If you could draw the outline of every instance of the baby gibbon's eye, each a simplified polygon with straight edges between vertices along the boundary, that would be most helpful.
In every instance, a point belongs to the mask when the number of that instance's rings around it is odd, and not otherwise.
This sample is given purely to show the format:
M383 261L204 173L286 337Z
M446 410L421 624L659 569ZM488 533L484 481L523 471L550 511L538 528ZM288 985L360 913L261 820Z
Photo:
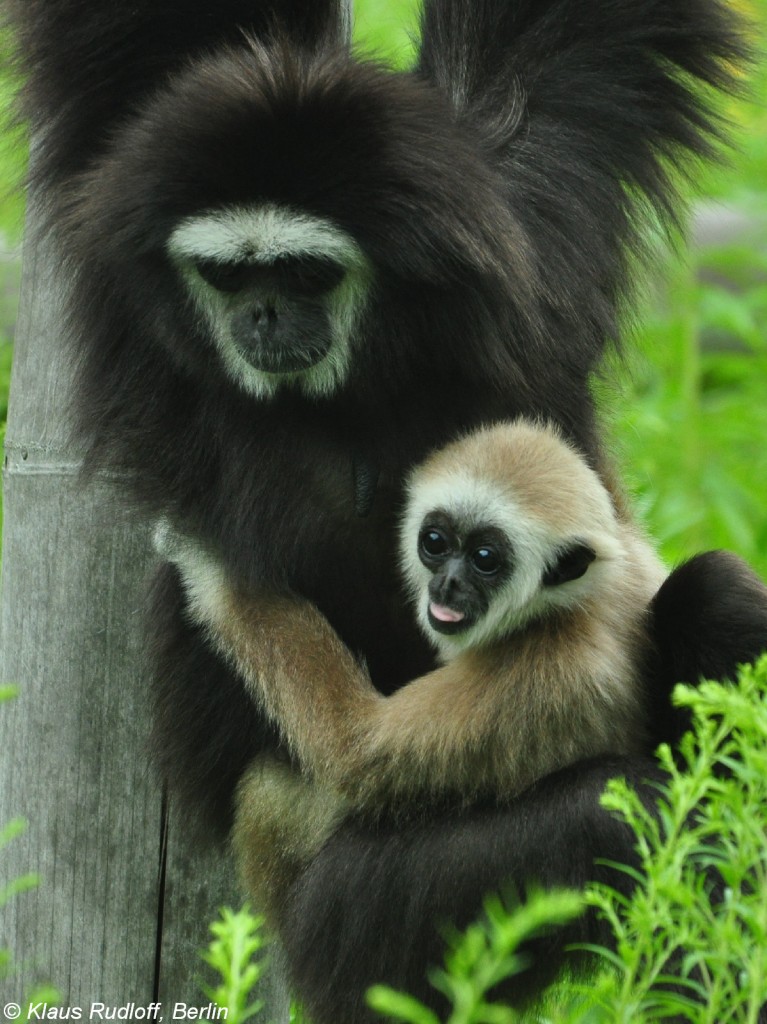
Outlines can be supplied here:
M440 558L449 552L449 542L443 533L435 529L425 529L420 536L420 545L421 553L428 559Z
M474 568L480 573L488 576L496 574L501 567L501 559L498 553L492 548L488 546L482 546L474 551L471 555L471 562Z

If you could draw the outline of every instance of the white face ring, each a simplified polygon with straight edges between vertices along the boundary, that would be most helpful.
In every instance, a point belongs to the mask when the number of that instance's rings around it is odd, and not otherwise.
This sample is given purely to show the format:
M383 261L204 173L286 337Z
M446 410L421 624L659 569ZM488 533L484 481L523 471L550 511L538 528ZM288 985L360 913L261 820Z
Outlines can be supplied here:
M233 207L186 219L177 226L168 241L168 253L182 274L208 334L212 336L227 374L243 390L260 399L268 399L285 389L296 389L310 397L327 397L336 392L348 377L351 364L354 334L369 291L372 268L356 242L331 222L280 206L268 204L258 207ZM230 328L232 297L206 283L194 267L197 262L269 264L287 256L315 256L329 258L346 269L344 280L326 296L332 339L330 347L323 360L303 371L283 374L269 373L254 367L242 356L231 336Z

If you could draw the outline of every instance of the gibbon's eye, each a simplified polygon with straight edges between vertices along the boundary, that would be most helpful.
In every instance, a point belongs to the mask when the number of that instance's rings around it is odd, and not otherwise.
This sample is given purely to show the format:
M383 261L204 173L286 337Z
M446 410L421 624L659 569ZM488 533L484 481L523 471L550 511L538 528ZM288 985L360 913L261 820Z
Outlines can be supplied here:
M450 546L448 541L444 534L438 530L434 529L425 529L420 536L420 548L423 555L430 559L440 558L448 553Z
M246 263L220 262L214 260L200 259L195 262L195 267L203 280L217 290L222 292L233 293L241 291L248 283L253 271L252 265Z
M286 291L294 292L304 296L318 296L330 291L340 284L346 273L345 268L335 261L326 257L306 255L278 258L270 267L275 274L281 287Z
M495 575L501 568L501 559L498 553L491 547L487 546L483 546L476 549L470 556L470 560L475 570L484 575L488 576Z

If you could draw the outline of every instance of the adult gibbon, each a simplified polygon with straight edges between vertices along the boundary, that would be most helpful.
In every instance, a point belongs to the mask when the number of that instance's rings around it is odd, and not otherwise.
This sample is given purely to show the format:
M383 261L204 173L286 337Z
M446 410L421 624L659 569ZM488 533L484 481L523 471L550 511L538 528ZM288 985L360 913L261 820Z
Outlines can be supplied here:
M649 608L666 573L649 543L617 510L598 476L553 427L520 421L479 430L437 452L411 474L401 534L400 567L424 635L439 652L443 665L385 698L313 605L267 592L260 597L239 588L224 564L192 538L178 537L166 523L156 534L159 551L176 563L184 582L190 614L249 687L254 699L282 733L292 755L309 777L306 782L288 766L254 765L242 786L235 836L250 893L279 926L281 894L351 806L376 818L381 811L408 816L438 800L467 805L489 795L510 798L553 770L594 755L637 753L647 748L649 716L647 673L654 668Z
M69 326L79 383L76 419L88 471L118 470L127 496L146 516L167 517L210 545L249 587L288 590L314 602L350 649L364 656L375 685L390 692L433 667L433 654L407 611L396 570L396 522L405 476L427 453L484 423L525 416L550 420L603 472L589 382L617 326L646 221L674 217L676 169L708 151L717 129L707 87L727 87L744 50L738 25L723 0L425 0L416 66L400 73L351 55L334 1L317 0L3 0L19 42L23 109L36 135L32 185L66 280ZM364 986L378 979L426 995L426 967L440 956L435 920L473 918L485 892L503 882L578 883L598 872L593 860L630 861L631 837L600 808L599 795L615 763L603 757L548 776L512 803L423 818L417 827L370 830L350 818L285 895L284 939L293 978L318 1024L358 1021ZM185 619L177 576L168 567L159 573L150 621L155 660L156 750L171 791L213 835L229 831L236 785L254 756L277 747L277 734L237 679ZM702 634L719 601L719 578L734 596L737 627L717 650L718 665L746 659L764 624L737 576L716 559L677 577L657 629L669 640L668 663L698 669L695 644L675 647L674 636ZM517 981L519 993L539 987L568 937L564 931ZM644 779L647 764L637 755L621 771ZM583 921L587 937L598 938L598 923Z

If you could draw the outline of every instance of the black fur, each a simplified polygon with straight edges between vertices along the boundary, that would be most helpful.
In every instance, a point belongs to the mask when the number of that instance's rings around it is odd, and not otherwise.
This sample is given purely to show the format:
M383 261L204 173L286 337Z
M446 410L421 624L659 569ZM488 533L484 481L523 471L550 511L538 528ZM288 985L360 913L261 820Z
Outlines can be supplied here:
M318 856L290 895L281 929L293 978L312 1020L328 1024L373 1024L381 1018L365 1007L364 992L381 978L420 998L446 1021L446 1001L427 981L425 967L443 965L446 927L465 927L476 919L486 893L505 887L511 899L519 899L529 885L582 887L589 880L602 881L627 895L631 886L627 875L595 861L609 850L619 863L637 866L634 835L625 825L603 811L597 799L611 776L624 776L653 803L652 781L661 778L653 760L607 758L560 770L539 782L508 807L483 807L468 812L436 814L407 826L370 828L361 822L347 824ZM493 992L493 996L517 1007L524 1006L561 971L566 947L572 943L597 943L611 947L610 925L588 914L566 928L549 932L526 948L529 967ZM571 967L582 957L571 955Z
M476 917L484 894L505 884L518 896L530 885L582 887L587 880L600 880L628 895L629 877L609 864L637 865L634 833L598 804L609 777L624 776L653 810L661 772L655 759L606 757L562 769L541 780L510 804L462 813L435 810L406 827L352 821L332 838L291 891L281 929L295 986L322 1024L372 1024L378 1018L364 1006L364 991L380 978L418 996L439 1013L445 1013L443 998L428 984L426 967L442 965L445 945L438 923L463 927ZM767 588L740 558L725 552L711 552L692 559L672 572L655 599L652 611L657 650L652 666L653 729L648 750L663 742L675 743L690 726L688 714L670 706L669 695L676 682L734 678L738 666L767 652ZM573 942L611 946L610 926L589 914L531 944L529 966L496 994L511 1005L522 1006L553 978L568 958L566 947ZM767 1004L758 1019L767 1024Z
M670 168L708 151L717 128L704 86L723 86L742 49L737 30L721 0L426 0L419 67L402 75L349 57L329 1L157 0L7 0L28 79L23 106L38 135L34 180L71 284L70 320L80 375L77 421L89 471L119 469L128 494L147 514L169 514L214 543L244 578L312 596L350 646L365 655L377 686L388 692L427 669L431 661L396 580L394 534L404 475L426 453L471 427L520 414L552 420L600 465L589 379L617 328L629 253L637 251L647 208L667 219L676 204ZM597 853L616 860L631 858L628 836L598 808L597 797L611 764L557 774L515 805L422 823L405 833L369 834L352 822L329 844L290 901L286 938L299 991L309 996L318 1024L343 1024L366 978L419 987L435 951L432 920L453 908L461 920L473 915L486 888L539 875L544 882L588 877ZM189 214L267 200L327 218L354 238L376 270L373 294L359 327L350 379L330 400L285 395L264 403L247 396L229 380L165 252L169 233ZM176 583L167 572L158 583L154 620L158 749L174 793L188 801L212 830L229 828L232 785L254 753L276 743L241 689L183 622Z
M64 182L101 152L112 132L173 72L186 66L193 57L206 53L225 42L240 42L245 30L261 36L271 31L276 16L282 29L297 41L340 38L336 0L229 0L155 3L151 0L104 0L87 3L76 0L3 0L3 7L20 43L20 66L27 79L22 112L37 134L35 159L41 179L49 185Z
M726 551L712 551L695 557L674 571L660 589L653 604L654 631L657 642L657 663L654 714L664 739L673 743L691 726L687 710L672 707L665 696L677 682L697 683L702 679L726 680L734 678L738 665L751 662L767 650L767 587L741 559Z

